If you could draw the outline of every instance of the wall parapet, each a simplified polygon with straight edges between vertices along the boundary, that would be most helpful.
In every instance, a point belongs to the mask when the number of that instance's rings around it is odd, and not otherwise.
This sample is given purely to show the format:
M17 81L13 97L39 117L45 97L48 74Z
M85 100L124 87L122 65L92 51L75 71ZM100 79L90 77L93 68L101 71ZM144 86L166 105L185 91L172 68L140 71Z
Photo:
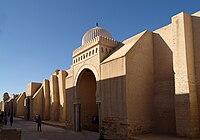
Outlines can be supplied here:
M94 38L88 42L82 45L73 52L73 57L74 57L81 53L82 52L87 50L93 46L96 46L94 45L101 43L99 44L103 44L110 47L114 47L118 45L119 44L121 43L117 41L106 37L100 36L98 36Z

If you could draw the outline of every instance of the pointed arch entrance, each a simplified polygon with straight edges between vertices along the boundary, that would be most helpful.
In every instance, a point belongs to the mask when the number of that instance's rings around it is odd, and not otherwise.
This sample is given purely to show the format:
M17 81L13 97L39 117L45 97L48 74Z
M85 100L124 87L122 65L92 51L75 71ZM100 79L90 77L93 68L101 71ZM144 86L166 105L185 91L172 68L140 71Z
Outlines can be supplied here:
M76 103L74 107L74 111L75 129L76 131L80 131L82 129L98 132L99 130L99 119L98 106L96 103L96 96L97 84L95 76L93 72L89 69L83 69L79 75L76 85L75 100Z

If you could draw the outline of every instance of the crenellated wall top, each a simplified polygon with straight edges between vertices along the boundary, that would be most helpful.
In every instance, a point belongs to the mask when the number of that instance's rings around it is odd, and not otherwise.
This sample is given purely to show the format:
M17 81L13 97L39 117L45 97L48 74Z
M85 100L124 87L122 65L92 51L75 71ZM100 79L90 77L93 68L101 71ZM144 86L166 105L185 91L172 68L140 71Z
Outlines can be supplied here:
M85 51L98 44L102 44L107 46L109 47L113 47L117 46L120 42L117 41L110 38L105 37L101 36L98 36L94 38L88 42L82 45L73 52L73 57L77 56L79 54L84 51Z

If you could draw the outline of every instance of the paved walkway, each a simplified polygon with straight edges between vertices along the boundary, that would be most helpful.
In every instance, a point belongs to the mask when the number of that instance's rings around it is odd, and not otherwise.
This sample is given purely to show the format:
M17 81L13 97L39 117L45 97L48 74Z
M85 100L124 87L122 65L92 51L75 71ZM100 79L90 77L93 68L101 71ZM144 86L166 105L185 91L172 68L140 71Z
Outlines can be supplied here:
M14 122L12 127L11 127L9 123L7 126L3 126L3 128L17 128L21 128L22 132L22 140L68 140L98 140L98 133L87 131L76 132L69 130L64 129L59 127L55 127L43 124L42 127L42 132L37 132L36 127L36 123L31 121L26 121L18 118L14 118Z
M137 140L200 140L200 139L194 139L180 138L173 136L166 135L152 134L146 134L144 135L136 136L132 139Z
M63 124L58 124L61 125L60 127L56 127L44 124L42 124L42 132L37 132L36 127L36 123L31 121L26 121L22 119L18 118L14 118L14 122L12 127L8 124L6 127L4 124L3 128L21 128L22 132L22 139L20 140L98 140L98 133L87 131L76 132L69 130L68 130L61 128ZM136 136L132 139L135 140L188 140L190 139L179 138L171 136L162 135L152 134L144 134L146 135ZM191 139L194 140L200 140L198 139ZM50 122L46 122L44 123L48 123Z

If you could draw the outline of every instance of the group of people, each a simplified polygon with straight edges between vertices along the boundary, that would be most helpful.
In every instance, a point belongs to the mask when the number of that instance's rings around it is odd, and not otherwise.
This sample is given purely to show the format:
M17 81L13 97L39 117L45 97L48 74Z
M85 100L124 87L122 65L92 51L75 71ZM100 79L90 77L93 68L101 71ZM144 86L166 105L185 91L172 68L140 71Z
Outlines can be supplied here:
M37 114L36 113L35 120L37 124L37 131L41 131L39 132L43 131L41 129L41 125L42 123L41 116Z
M0 112L0 122L4 122L5 125L7 125L8 121L9 120L10 122L11 127L13 123L13 115L10 115L10 116L6 113L8 112ZM8 118L9 118L9 119L8 119Z

